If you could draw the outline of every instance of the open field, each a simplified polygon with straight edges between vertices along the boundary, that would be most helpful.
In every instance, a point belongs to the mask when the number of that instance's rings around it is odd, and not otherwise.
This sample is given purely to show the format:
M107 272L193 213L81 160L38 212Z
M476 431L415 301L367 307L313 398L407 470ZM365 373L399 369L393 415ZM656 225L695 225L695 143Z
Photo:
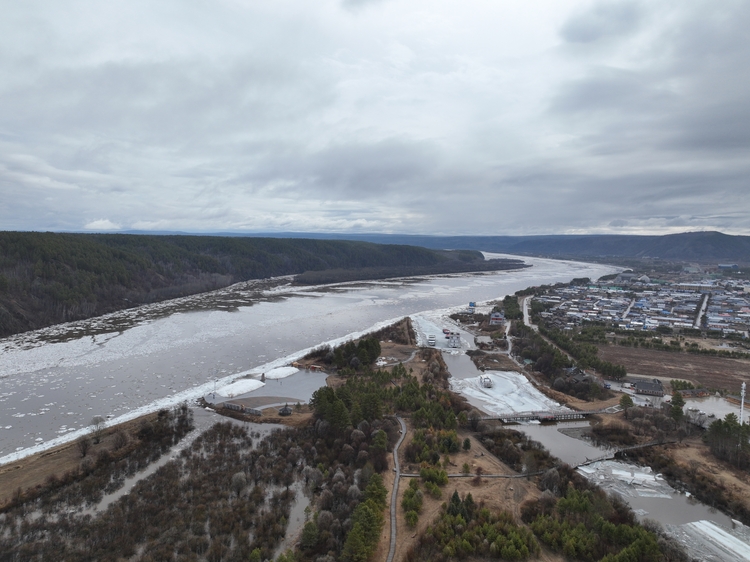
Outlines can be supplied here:
M625 366L629 374L689 380L695 384L712 389L728 389L737 391L750 372L750 361L736 359L698 355L684 352L671 352L619 346L599 346L599 354L602 359Z

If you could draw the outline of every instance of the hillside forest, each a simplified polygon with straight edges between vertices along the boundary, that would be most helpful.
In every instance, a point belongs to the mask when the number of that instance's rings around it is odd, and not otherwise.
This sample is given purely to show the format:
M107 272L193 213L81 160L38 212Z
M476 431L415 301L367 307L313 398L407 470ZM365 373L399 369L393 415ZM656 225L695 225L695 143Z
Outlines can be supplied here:
M299 284L311 284L402 276L520 268L525 266L517 260L485 260L481 252L431 250L412 246L375 244L366 242L209 236L176 236L18 232L0 232L0 337L64 322L84 319L135 306L222 288L237 282L296 274Z

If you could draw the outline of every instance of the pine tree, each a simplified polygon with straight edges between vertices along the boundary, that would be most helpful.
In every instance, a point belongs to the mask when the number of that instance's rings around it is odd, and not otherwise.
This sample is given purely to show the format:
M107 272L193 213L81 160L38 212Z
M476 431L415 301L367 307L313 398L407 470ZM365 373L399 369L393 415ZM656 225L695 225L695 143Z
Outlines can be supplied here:
M681 421L684 415L683 408L685 404L684 398L680 392L675 392L672 396L672 405L670 411L670 417L674 419L677 422Z

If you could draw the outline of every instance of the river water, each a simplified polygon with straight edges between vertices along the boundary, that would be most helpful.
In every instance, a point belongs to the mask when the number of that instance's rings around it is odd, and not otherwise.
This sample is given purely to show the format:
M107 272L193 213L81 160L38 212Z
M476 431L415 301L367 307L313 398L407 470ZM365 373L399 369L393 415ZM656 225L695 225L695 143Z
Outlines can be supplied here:
M112 422L130 419L146 412L208 394L217 382L225 383L242 374L260 372L286 363L321 343L341 341L407 315L429 310L464 307L471 301L495 300L528 286L568 281L576 277L596 278L616 270L610 266L534 258L522 258L533 267L522 270L351 284L334 287L296 288L289 285L261 291L256 283L242 284L214 292L136 308L85 321L61 325L0 340L0 464L84 434L94 415L111 416Z

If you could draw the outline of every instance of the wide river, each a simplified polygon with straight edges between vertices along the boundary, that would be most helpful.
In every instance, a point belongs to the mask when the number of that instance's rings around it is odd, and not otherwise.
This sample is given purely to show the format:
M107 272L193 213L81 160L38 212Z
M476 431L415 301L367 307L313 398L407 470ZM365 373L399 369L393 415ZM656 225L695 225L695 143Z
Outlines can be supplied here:
M529 286L568 281L577 277L597 278L617 270L611 266L535 258L522 258L531 268L504 272L445 276L311 288L283 286L263 291L257 283L242 284L214 292L136 308L85 321L61 325L0 340L0 464L73 438L85 432L95 414L121 421L210 392L215 385L225 383L241 373L254 372L285 364L322 343L340 341L407 315L430 310L466 307L469 301L491 301Z

